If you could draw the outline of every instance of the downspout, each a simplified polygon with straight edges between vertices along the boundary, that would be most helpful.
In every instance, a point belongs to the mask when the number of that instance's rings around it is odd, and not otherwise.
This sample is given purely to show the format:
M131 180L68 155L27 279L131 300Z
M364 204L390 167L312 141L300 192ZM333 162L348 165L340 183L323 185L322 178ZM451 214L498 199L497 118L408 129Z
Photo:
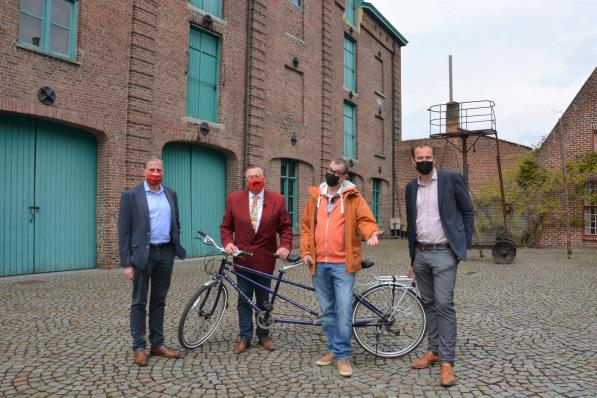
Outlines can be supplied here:
M250 48L251 38L252 4L252 0L247 0L246 44L245 71L245 90L243 134L242 133L243 141L242 166L241 175L248 165L249 130L249 114L250 80Z
M395 67L396 45L396 39L393 40L392 63L391 62L392 76L392 130L391 128L392 134L391 136L392 140L392 158L392 204L393 202L392 211L392 218L396 218L396 207L400 205L397 202L397 194L396 189L398 182L396 179L396 147L395 142L394 131L396 124L396 115L395 86Z

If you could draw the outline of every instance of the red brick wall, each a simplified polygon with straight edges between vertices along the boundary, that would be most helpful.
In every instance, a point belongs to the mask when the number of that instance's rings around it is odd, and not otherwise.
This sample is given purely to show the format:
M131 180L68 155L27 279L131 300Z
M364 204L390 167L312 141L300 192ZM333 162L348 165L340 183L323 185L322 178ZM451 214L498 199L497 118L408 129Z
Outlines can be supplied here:
M69 124L85 130L96 137L98 144L97 171L97 266L114 266L118 252L116 238L119 194L125 186L124 176L127 109L127 92L132 5L133 1L107 2L79 1L77 56L75 62L70 62L20 47L17 43L18 36L19 0L2 1L0 8L3 27L0 36L0 111L48 119ZM41 104L36 98L38 87L48 85L56 90L56 103L48 106Z
M351 100L357 107L357 156L352 170L367 200L372 199L372 178L382 179L382 225L388 231L389 219L396 210L398 198L393 180L393 147L401 138L400 47L390 34L365 12L362 25L353 29L343 20L344 0L307 1L302 9L286 1L253 0L248 11L246 1L223 1L223 17L214 19L211 31L221 39L218 121L211 124L208 136L199 135L199 121L186 117L188 43L190 24L202 27L204 13L182 1L133 0L118 2L79 2L77 62L69 62L18 47L18 0L9 0L0 6L4 27L0 34L0 111L41 117L77 126L93 134L98 139L97 222L97 265L103 267L115 266L118 262L116 231L120 191L141 181L143 164L148 157L161 156L164 145L176 141L209 146L222 152L227 158L227 188L229 192L242 187L242 169L248 163L263 165L267 170L269 189L279 190L280 157L299 160L298 205L300 215L307 198L307 186L320 183L328 161L343 154L343 100ZM343 43L345 32L357 41L357 95L351 99L343 89ZM36 100L36 91L42 84L51 86L58 92L55 105L45 106ZM293 134L298 139L295 146L290 142ZM293 65L293 57L298 57L298 65Z
M592 71L588 79L572 101L562 116L562 120L564 136L564 149L566 162L574 162L580 154L596 150L594 146L595 134L595 126L597 122L597 68ZM560 125L556 124L551 131L537 152L537 159L542 166L551 170L561 170L562 166ZM566 246L566 225L562 222L544 229L538 242L538 246ZM597 236L584 236L584 226L571 226L571 240L573 247L597 247ZM571 202L569 205L571 217L583 220L583 202ZM563 205L564 201L563 194L557 197L562 205L559 216L563 217L564 209Z

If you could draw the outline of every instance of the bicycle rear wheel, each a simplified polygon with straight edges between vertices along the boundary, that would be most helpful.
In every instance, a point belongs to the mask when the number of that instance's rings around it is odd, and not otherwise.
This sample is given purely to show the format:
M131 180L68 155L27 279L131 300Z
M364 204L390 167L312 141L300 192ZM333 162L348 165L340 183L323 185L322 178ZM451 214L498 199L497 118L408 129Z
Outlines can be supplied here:
M376 285L368 289L361 294L361 298L355 298L353 305L353 334L358 343L367 351L380 357L393 358L405 355L414 350L423 340L426 330L426 318L422 304L416 294L411 290L400 285L391 283Z
M192 349L197 347L204 343L213 333L219 324L222 318L227 304L228 296L227 290L221 281L212 281L200 288L195 294L186 306L180 318L178 329L178 338L181 345L187 349Z

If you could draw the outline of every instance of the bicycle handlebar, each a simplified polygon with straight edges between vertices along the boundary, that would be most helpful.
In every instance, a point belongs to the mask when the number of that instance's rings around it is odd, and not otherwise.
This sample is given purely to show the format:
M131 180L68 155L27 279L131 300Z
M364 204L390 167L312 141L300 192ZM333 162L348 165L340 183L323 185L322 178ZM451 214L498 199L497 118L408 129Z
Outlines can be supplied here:
M203 238L202 241L205 244L209 246L213 246L222 254L228 255L228 254L225 249L217 244L214 239L201 230L197 230L197 233ZM230 254L234 257L247 256L253 256L253 253L248 252L241 250L237 250Z

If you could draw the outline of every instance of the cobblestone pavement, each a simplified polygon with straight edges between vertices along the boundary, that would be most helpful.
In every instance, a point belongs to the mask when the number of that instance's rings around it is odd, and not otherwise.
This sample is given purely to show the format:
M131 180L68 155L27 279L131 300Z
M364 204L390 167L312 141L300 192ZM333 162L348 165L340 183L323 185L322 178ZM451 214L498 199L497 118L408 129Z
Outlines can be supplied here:
M282 397L439 397L516 397L520 396L563 397L593 396L597 388L596 336L597 324L597 252L575 250L571 261L567 259L563 250L521 249L513 265L494 265L487 250L483 259L477 251L470 251L471 259L459 266L456 299L459 327L456 373L460 383L448 389L438 386L438 367L422 370L409 369L410 361L425 351L425 343L408 356L395 359L375 359L355 343L353 352L354 376L348 379L340 377L335 366L317 367L314 360L326 350L320 327L278 325L271 334L278 350L268 353L256 345L240 356L231 353L237 332L236 295L232 296L222 324L208 342L177 360L150 357L149 366L141 368L131 365L128 313L131 287L118 270L94 270L0 278L0 396L95 396L100 397L133 396ZM179 316L191 295L208 277L203 270L203 259L177 263L167 306L165 327L167 344L179 349L176 335ZM384 240L378 248L366 251L378 262L373 268L359 274L357 284L369 281L372 274L400 274L404 272L407 256L405 241ZM315 304L314 297L306 297L289 288L283 291L303 302ZM305 269L290 270L292 278L309 282ZM276 312L284 313L289 309L276 305Z

